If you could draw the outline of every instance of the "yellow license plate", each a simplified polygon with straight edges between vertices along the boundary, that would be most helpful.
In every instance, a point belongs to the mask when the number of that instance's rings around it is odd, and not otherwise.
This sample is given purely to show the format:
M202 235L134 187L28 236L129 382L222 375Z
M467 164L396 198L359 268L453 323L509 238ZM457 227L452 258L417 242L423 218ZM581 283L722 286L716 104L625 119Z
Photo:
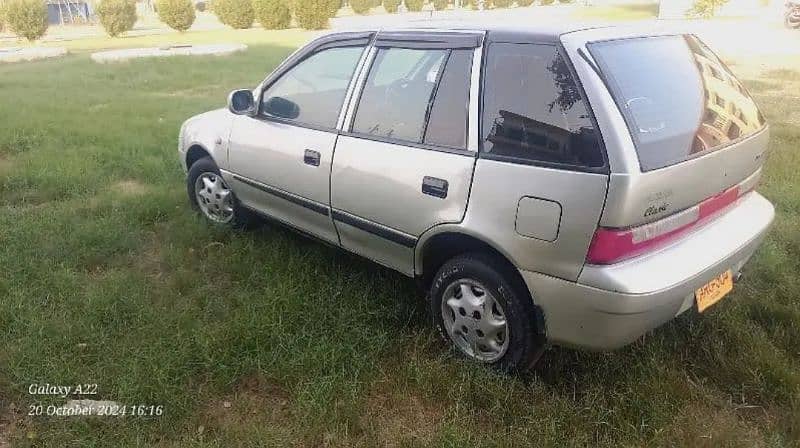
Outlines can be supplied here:
M713 279L707 284L696 290L696 298L698 311L702 312L719 301L733 289L733 282L731 270L728 270Z

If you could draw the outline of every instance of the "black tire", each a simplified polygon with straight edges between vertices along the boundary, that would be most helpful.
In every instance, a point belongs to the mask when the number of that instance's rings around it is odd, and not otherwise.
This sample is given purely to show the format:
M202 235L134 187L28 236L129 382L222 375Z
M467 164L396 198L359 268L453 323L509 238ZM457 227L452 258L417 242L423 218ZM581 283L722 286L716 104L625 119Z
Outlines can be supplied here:
M502 307L509 332L507 348L500 358L487 363L504 372L522 372L530 369L541 356L545 348L545 339L542 324L530 295L521 278L504 259L484 253L470 253L455 257L444 264L435 276L430 291L430 309L435 325L441 336L454 350L466 357L471 358L459 349L446 329L442 308L443 295L451 284L464 279L476 281L485 287Z
M195 194L195 184L198 178L205 173L214 173L221 178L221 174L219 169L211 157L206 156L193 163L189 169L187 177L187 191L190 203L193 209L206 219L210 223L217 225L226 225L235 228L249 228L255 225L258 221L252 212L242 206L231 190L232 200L233 216L231 220L224 224L213 221L206 216L201 210Z

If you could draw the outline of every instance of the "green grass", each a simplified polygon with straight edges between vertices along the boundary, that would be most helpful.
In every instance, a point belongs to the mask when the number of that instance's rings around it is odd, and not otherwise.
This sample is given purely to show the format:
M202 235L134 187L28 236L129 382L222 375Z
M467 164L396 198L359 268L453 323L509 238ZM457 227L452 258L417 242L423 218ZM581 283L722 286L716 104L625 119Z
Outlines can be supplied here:
M737 61L772 125L772 151L760 190L778 206L776 226L750 266L747 281L705 316L685 315L619 352L601 354L552 348L533 373L524 377L505 377L452 356L436 338L411 280L360 259L272 225L246 233L214 229L189 210L176 150L177 128L186 117L222 105L229 90L255 84L291 51L291 46L255 46L241 54L225 57L148 60L99 66L80 54L58 60L0 66L0 268L0 439L24 446L281 446L800 446L800 278L797 273L800 254L800 76L798 56L770 62ZM29 383L71 384L98 383L100 399L165 407L164 416L149 418L51 418L26 416L30 403L61 404L64 399L28 396Z

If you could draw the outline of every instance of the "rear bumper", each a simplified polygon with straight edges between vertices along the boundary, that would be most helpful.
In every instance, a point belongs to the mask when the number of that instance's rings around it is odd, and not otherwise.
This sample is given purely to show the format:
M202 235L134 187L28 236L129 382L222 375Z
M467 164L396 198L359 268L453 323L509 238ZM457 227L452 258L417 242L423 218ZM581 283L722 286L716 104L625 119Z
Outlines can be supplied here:
M610 266L586 265L577 283L527 271L520 271L535 301L544 313L548 341L552 343L598 350L608 350L618 348L634 341L642 335L695 306L694 294L696 290L729 268L736 274L749 259L761 243L774 217L774 208L771 203L754 191L743 197L736 206L718 219L693 233L679 242L651 254Z

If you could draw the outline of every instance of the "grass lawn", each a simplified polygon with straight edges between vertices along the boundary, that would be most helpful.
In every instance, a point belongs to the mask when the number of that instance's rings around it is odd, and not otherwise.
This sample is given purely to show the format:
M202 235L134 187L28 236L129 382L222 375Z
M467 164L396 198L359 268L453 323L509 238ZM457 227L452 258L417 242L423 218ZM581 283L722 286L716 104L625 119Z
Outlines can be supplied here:
M41 446L383 446L800 446L800 313L798 263L800 242L800 56L768 61L735 61L772 125L772 150L760 191L777 204L778 217L772 234L749 266L746 281L705 316L685 315L619 352L600 354L552 348L530 376L506 377L454 357L436 338L412 281L361 259L270 225L251 232L223 231L208 226L190 210L176 152L178 126L188 116L222 105L230 89L254 85L290 52L295 44L252 46L247 52L223 58L176 58L100 66L83 53L56 60L0 66L0 445ZM66 418L27 416L30 404L62 404L65 398L30 396L27 391L30 383L62 385L98 383L98 398L130 405L164 405L162 417Z

